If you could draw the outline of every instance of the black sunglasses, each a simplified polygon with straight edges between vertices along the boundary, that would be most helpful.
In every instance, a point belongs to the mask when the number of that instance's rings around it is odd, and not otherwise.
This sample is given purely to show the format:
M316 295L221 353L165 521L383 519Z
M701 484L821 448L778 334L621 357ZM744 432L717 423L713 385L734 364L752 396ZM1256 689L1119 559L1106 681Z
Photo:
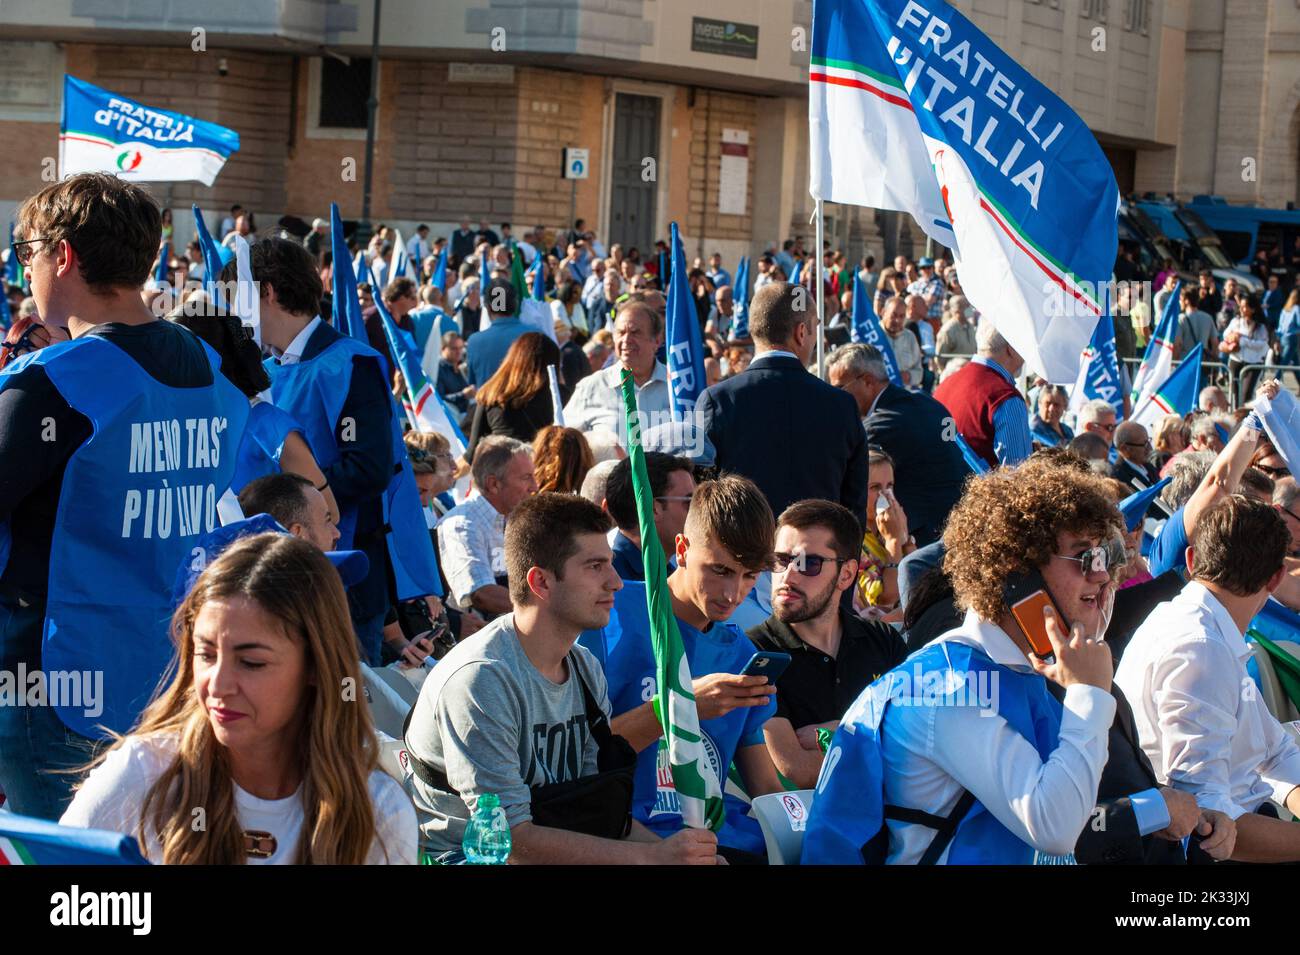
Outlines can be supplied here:
M49 241L47 237L33 238L35 239L17 241L13 242L14 252L18 262L22 266L29 266L37 251L28 247L35 243Z
M1288 467L1273 467L1255 463L1254 467L1274 479L1291 476L1292 472Z
M773 556L773 567L776 572L784 572L787 568L792 566L795 571L806 577L819 577L825 563L833 561L837 568L851 558L842 559L815 554L799 553L792 554L776 552Z

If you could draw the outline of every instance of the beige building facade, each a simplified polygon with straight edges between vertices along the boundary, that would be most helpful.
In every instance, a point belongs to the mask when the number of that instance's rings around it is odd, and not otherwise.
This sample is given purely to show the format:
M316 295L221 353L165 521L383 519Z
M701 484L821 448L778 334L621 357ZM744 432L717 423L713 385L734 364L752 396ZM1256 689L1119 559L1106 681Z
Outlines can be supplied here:
M691 255L720 251L728 264L791 235L809 236L806 75L812 4L803 0L718 0L706 7L683 0L382 0L371 218L409 228L422 221L445 235L461 216L559 231L574 212L604 239L645 248L677 221ZM0 161L8 174L0 186L0 215L49 180L57 143L62 76L66 72L152 106L178 110L236 129L243 143L211 188L193 182L150 186L176 213L178 234L188 235L190 203L219 215L238 201L265 226L287 213L310 221L337 200L346 219L361 216L373 0L272 0L232 7L195 0L164 0L144 5L92 0L2 0L0 9ZM955 6L1081 114L1110 156L1122 191L1220 194L1232 201L1279 206L1295 199L1300 168L1300 4L1295 0L956 0ZM904 216L829 204L828 236L852 255L919 251L925 236ZM584 179L563 178L565 148L585 150Z

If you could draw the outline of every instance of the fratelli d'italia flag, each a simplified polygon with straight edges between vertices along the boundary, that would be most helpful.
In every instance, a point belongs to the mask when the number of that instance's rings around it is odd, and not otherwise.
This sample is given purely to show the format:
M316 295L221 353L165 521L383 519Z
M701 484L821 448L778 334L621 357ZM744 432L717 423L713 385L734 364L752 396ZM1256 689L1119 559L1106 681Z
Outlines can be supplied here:
M640 439L639 420L632 374L623 370L621 386L629 437L628 452L642 544L649 620L659 693L653 704L664 733L659 745L667 748L670 769L684 824L694 828L721 829L725 815L722 785L705 752L689 664L668 591L666 558L654 525L652 492L645 455Z
M59 149L60 177L86 172L109 172L134 181L197 181L210 187L230 155L240 149L240 136L233 130L186 115L141 104L69 75L65 75Z
M1162 418L1168 415L1184 416L1196 407L1200 384L1202 346L1198 343L1166 380L1153 390L1149 397L1135 409L1132 420L1146 427L1149 432L1155 433Z
M810 88L811 194L818 199L910 213L930 237L954 250L965 294L1033 368L1057 384L1074 383L1081 355L1102 312L1098 286L1110 278L1117 247L1118 188L1110 165L1088 127L1065 103L1016 63L962 15L940 0L814 0Z

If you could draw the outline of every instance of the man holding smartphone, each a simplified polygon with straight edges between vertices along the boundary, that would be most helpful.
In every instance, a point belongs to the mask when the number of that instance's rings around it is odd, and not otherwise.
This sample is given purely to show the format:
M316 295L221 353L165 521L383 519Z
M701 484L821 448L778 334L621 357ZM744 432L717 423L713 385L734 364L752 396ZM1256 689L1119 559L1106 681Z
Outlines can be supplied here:
M764 726L775 710L773 687L763 675L740 676L756 648L740 629L726 621L751 591L760 573L770 565L774 523L766 498L754 483L734 475L701 484L694 493L682 533L676 538L676 565L666 582L690 669L705 750L724 790L729 767L734 763L750 798L782 789L765 743ZM644 582L624 582L606 627L584 632L578 641L600 660L608 685L613 731L625 738L638 753L632 815L654 833L666 838L684 827L676 790L667 764L668 748L659 745L663 731L652 704L658 691ZM762 834L743 801L727 795L727 818L719 835L720 853L731 862L758 862L765 850Z
M1119 513L1098 477L1042 462L993 472L973 480L945 526L946 569L965 620L867 689L846 714L831 744L809 821L803 859L804 863L975 864L1031 864L1036 856L1069 857L1094 814L1118 700L1110 693L1113 670L1109 648L1103 641L1114 587L1105 542L1121 530ZM1177 840L1196 829L1209 853L1231 852L1232 820L1184 812L1183 794L1155 790L1157 806L1143 827ZM1036 575L1050 599L1041 611L1041 632L1051 646L1052 664L1040 657L1008 604L1007 582L1017 575ZM1048 690L1049 681L1065 688L1060 700Z
M897 631L883 622L864 619L842 607L840 596L853 585L857 572L862 529L853 514L841 505L823 500L804 500L788 506L777 521L772 589L772 616L747 632L759 649L790 654L791 663L777 681L777 711L765 726L765 740L778 771L800 788L814 787L824 757L818 741L818 729L836 730L840 718L867 685L905 660L908 651Z

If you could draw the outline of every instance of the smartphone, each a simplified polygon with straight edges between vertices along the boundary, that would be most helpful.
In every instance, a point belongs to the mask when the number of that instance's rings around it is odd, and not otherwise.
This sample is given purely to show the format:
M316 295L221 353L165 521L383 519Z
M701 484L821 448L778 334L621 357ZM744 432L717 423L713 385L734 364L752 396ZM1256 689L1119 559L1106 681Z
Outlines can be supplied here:
M766 677L769 683L774 684L791 662L791 656L787 653L759 650L753 655L742 670L740 675L747 676L758 675Z
M1055 663L1054 649L1047 633L1043 610L1048 606L1053 609L1061 626L1065 627L1065 618L1048 591L1040 573L1036 569L1028 573L1011 574L1004 585L1004 599L1017 623L1026 637L1034 653L1049 665Z

